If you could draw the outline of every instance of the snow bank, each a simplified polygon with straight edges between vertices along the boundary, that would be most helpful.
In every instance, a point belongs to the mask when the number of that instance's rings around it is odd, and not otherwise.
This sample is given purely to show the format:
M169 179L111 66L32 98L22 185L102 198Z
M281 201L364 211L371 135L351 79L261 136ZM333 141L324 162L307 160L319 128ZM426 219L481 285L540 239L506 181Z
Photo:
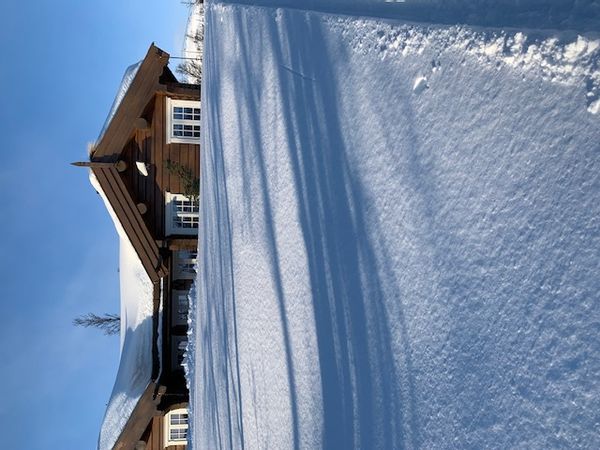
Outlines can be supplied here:
M120 342L121 356L120 363L113 389L103 421L99 437L98 450L108 450L112 449L137 403L151 380L152 368L152 338L153 285L119 221L93 173L89 172L91 183L102 198L113 220L120 239L120 270L121 324Z
M476 30L461 26L448 27L413 25L407 24L394 26L371 20L357 20L353 22L349 45L356 51L379 54L381 59L419 55L425 51L435 49L431 63L431 72L437 71L442 66L436 55L462 53L465 60L492 68L509 67L514 75L520 75L529 79L578 86L585 90L585 103L590 113L597 114L600 107L600 71L598 67L600 60L600 40L580 35L560 38L554 35L546 36L539 33L529 36L520 31ZM329 17L327 21L333 29L345 34L349 32L347 21L342 18Z
M481 30L462 26L431 26L291 10L208 3L204 65L200 256L197 302L194 313L194 364L190 364L193 448L599 448L600 371L600 122L589 99L598 85L598 42L586 35L560 40L551 32Z

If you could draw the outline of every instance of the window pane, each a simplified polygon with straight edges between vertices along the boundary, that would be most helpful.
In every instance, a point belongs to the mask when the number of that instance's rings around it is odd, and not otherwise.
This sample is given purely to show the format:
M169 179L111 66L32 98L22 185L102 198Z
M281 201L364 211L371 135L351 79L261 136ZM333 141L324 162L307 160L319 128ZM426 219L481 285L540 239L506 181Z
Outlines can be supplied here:
M175 429L170 429L170 433L169 440L173 441L186 440L187 436L187 429L185 428L173 428Z
M173 425L187 425L188 423L188 414L180 414L176 413L171 415L170 424Z

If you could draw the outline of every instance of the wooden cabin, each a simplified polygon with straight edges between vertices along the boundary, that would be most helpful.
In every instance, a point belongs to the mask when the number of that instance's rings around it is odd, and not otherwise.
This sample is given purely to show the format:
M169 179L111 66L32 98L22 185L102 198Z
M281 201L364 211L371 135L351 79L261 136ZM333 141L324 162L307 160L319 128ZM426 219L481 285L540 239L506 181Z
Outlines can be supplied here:
M129 69L129 79L121 89L99 139L90 152L90 161L79 165L89 166L154 286L152 377L112 449L127 450L183 450L187 441L187 413L188 393L181 363L187 337L187 293L193 281L196 258L198 226L198 201L190 191L190 186L198 186L200 150L200 86L179 83L168 67L169 54L152 44L142 61Z

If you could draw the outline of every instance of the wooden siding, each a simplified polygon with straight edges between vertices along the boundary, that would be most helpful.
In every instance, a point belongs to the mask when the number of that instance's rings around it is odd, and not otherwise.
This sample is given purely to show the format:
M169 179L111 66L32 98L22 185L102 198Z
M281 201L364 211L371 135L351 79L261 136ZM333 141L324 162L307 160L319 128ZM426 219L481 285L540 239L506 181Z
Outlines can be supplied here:
M150 432L147 439L146 444L146 450L186 450L188 446L184 445L172 445L164 447L165 438L164 433L164 416L155 416L152 420L150 427Z
M155 416L152 420L150 434L147 443L146 450L163 450L164 435L163 420L163 416Z
M196 177L199 177L200 144L187 144L175 143L167 144L166 139L166 95L158 92L153 101L153 108L147 112L144 118L150 122L150 128L145 130L136 130L132 138L125 147L120 158L127 162L129 168L121 174L124 183L129 187L131 196L136 203L144 203L149 210L143 215L145 223L156 240L163 240L165 236L165 192L182 193L182 187L180 179L166 168L167 160L181 164L192 169ZM148 176L144 176L135 168L138 161L147 164ZM196 89L196 99L199 98L200 90Z

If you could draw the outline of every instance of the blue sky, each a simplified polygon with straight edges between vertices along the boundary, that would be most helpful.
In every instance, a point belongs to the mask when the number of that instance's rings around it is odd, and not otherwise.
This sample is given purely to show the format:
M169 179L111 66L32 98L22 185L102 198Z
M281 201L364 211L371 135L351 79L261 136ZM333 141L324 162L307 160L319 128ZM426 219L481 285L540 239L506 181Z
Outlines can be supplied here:
M2 136L0 174L0 275L2 283L0 313L4 323L0 330L0 354L3 397L0 407L0 428L4 433L3 448L33 450L65 449L82 450L95 448L102 418L118 366L118 337L105 337L99 331L76 328L71 323L75 316L88 312L118 312L118 246L117 235L101 200L90 185L85 170L71 167L68 162L86 159L86 144L96 138L105 119L126 66L142 58L152 41L175 56L179 55L188 9L176 1L108 0L87 3L77 0L37 0L26 2L6 0L0 4L0 43L3 59L0 70L3 99L0 105L0 132Z

